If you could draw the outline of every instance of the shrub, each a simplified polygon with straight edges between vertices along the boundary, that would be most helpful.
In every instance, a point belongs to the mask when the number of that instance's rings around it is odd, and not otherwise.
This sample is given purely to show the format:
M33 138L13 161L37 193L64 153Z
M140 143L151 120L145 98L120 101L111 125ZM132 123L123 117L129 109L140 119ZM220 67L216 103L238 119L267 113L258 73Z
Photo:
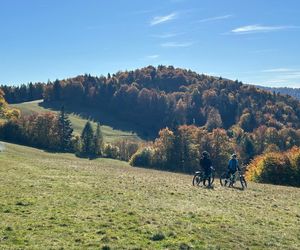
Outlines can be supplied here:
M146 147L139 149L131 158L129 164L130 162L130 165L134 166L147 167L151 166L151 160L153 156L154 151L153 150L151 147Z
M285 185L300 186L300 148L296 147L286 152L282 152L268 153L261 155L257 157L249 164L247 173L246 174L246 178L253 181L265 183L270 183L274 184Z
M127 161L131 158L134 153L136 153L139 147L139 143L134 141L124 140L120 140L116 142L113 144L119 148L120 160Z
M119 149L117 146L110 144L105 144L104 147L104 153L105 157L115 159L119 159L120 154Z
M291 171L291 164L289 158L284 154L279 154L269 153L271 154L267 154L263 162L264 167L260 177L263 182L268 182L274 184L289 184L293 173Z
M154 241L160 241L165 239L165 235L161 232L159 232L155 234L150 237L151 240Z

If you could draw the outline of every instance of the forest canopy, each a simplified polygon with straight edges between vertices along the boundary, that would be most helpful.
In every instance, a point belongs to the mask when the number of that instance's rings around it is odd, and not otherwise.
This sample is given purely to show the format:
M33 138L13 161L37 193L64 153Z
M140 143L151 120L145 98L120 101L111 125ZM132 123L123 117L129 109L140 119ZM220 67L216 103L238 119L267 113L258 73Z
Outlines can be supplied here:
M204 126L210 131L216 128L228 129L233 126L238 126L246 132L251 132L260 126L265 125L279 130L285 128L300 129L300 103L294 98L262 90L252 86L242 84L241 82L199 74L192 71L166 66L153 67L149 66L135 71L121 71L112 75L97 77L86 75L54 82L45 86L44 101L49 103L58 101L74 105L83 105L90 108L114 113L119 119L133 121L143 127L145 131L157 134L160 129L166 127L174 128L179 125L189 125Z

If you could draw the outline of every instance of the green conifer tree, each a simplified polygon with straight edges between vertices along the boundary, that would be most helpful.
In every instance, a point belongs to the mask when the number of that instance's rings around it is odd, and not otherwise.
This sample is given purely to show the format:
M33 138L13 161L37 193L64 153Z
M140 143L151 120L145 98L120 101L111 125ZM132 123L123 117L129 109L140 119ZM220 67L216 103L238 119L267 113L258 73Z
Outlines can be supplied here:
M92 126L89 120L87 123L86 123L81 135L81 152L83 155L87 155L89 156L93 155L95 151L94 150L94 134Z
M102 133L100 124L98 122L97 127L94 137L94 152L95 156L101 156L103 151L103 135Z
M71 147L71 142L73 130L71 122L69 119L67 114L65 113L64 106L62 106L58 119L58 133L60 140L60 147L61 151L70 151Z

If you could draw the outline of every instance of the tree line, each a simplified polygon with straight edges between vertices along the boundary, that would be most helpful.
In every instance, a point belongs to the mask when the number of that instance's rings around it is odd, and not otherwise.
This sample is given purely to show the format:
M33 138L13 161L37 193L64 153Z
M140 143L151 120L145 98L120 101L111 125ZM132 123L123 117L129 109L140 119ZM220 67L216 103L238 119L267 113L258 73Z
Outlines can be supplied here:
M140 148L130 159L130 164L134 166L139 166L179 172L191 173L198 169L202 151L209 151L212 161L217 173L221 173L226 170L230 154L237 153L241 164L247 166L255 156L266 153L284 151L300 144L300 130L296 130L285 128L278 131L273 127L260 126L251 133L243 131L240 127L235 127L227 131L219 128L209 131L204 127L200 127L183 125L174 130L168 128L162 129L159 133L159 137L153 142Z
M56 152L66 152L75 153L77 156L89 158L105 157L127 161L137 150L139 146L139 143L127 140L121 140L110 143L105 143L103 134L99 123L97 123L96 129L94 129L91 122L87 121L80 135L74 134L71 122L63 106L58 114L51 112L41 113L37 113L27 116L21 116L18 110L9 111L17 114L15 115L6 116L4 121L0 125L0 140L34 147ZM0 100L0 111L2 111L1 104L1 97Z
M58 115L52 112L41 113L39 114L35 113L29 116L20 117L19 119L10 119L0 127L0 133L1 139L7 141L31 146L43 149L60 152L74 152L82 156L100 156L102 151L103 143L103 138L100 126L98 123L96 133L94 134L91 124L88 120L80 136L74 136L72 125L63 107Z
M19 86L2 85L1 84L0 89L4 92L6 101L11 104L32 101L42 99L43 99L43 96L46 84L44 83L33 83L31 82L27 84L22 84ZM49 82L48 81L48 85L53 83Z

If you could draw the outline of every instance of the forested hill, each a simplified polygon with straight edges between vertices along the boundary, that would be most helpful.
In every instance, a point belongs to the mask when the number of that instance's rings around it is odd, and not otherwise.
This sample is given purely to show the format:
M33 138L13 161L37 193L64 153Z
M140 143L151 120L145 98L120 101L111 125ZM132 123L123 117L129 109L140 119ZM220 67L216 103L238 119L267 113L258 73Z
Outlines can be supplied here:
M82 107L112 113L121 120L127 120L142 128L146 133L157 132L166 126L174 128L182 124L194 124L198 126L205 126L209 132L218 127L228 129L235 125L240 127L247 133L262 125L273 127L278 130L286 128L300 129L300 102L293 98L265 91L254 86L245 85L240 82L196 73L192 71L168 66L160 66L156 67L149 66L144 68L131 71L121 71L111 75L96 77L85 75L63 80L59 80L42 86L44 98L44 102L50 105L54 103L61 102L76 109ZM41 88L41 84L31 86L32 90ZM6 97L11 97L14 91L6 91Z
M300 99L300 88L294 88L282 87L274 88L276 87L272 87L256 86L262 89L277 93L278 93L291 96L297 98L299 101Z

